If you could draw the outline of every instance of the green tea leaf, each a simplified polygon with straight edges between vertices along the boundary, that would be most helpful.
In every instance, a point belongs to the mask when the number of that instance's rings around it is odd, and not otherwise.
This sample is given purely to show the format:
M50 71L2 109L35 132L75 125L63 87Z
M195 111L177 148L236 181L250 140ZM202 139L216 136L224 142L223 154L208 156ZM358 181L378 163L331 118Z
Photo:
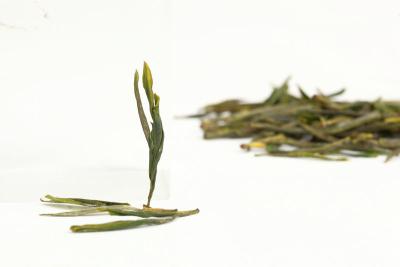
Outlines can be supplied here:
M164 141L164 132L161 118L159 113L159 109L160 99L158 95L154 93L152 89L153 83L152 75L148 65L145 61L144 63L142 79L143 81L143 86L145 90L148 100L150 113L152 118L151 131L149 128L146 117L145 117L140 97L138 90L138 74L135 74L135 95L137 103L140 118L142 126L149 148L149 174L150 186L147 203L147 206L150 206L155 187L157 175L157 167L162 154Z
M51 195L47 195L42 199L41 200L42 202L51 203L60 203L76 205L85 206L103 206L124 205L129 205L129 203L112 202L108 201L96 200L91 199L75 198L64 198L56 197Z
M128 229L137 228L143 226L159 225L171 222L176 218L170 217L168 218L154 218L150 219L130 220L124 220L116 221L100 224L73 225L70 229L73 232L79 233L84 232L92 232L111 231Z
M138 85L139 79L139 75L137 70L135 71L134 82L134 90L137 106L139 116L142 127L147 143L149 144L150 140L150 130L149 126L143 107L139 91L139 87Z
M172 210L158 209L148 208L144 207L143 209L136 208L131 206L126 206L117 205L113 206L90 207L72 211L45 214L41 214L41 216L62 217L68 217L85 216L104 213L109 213L110 215L125 216L135 216L144 218L157 217L183 217L193 215L199 213L199 209L182 211L176 210Z
M154 105L154 94L152 90L153 85L153 81L151 71L147 63L145 62L144 61L142 80L143 86L145 90L148 100L150 108L152 108Z

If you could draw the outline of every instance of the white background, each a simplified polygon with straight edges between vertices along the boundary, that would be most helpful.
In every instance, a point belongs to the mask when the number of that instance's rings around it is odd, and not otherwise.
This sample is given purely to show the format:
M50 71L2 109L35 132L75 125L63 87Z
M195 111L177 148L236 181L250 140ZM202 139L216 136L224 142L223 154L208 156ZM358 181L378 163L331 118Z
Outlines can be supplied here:
M359 159L338 163L309 160L263 157L255 158L239 149L240 140L203 141L196 121L175 120L174 115L192 113L204 104L232 97L255 101L266 97L272 84L277 84L290 75L293 85L300 84L311 94L317 88L330 92L346 86L348 99L400 98L400 3L396 1L145 1L22 1L0 0L0 202L0 266L306 266L380 266L399 266L400 232L400 184L398 159L386 165L382 159ZM156 90L161 96L162 113L166 129L166 147L160 166L162 170L154 207L200 208L201 214L158 227L108 233L72 234L67 229L72 224L109 221L109 217L67 218L42 218L37 214L53 210L38 204L38 198L46 192L130 201L138 206L142 204L147 186L145 171L147 163L147 149L138 121L132 89L133 70L141 65L146 59L152 67Z

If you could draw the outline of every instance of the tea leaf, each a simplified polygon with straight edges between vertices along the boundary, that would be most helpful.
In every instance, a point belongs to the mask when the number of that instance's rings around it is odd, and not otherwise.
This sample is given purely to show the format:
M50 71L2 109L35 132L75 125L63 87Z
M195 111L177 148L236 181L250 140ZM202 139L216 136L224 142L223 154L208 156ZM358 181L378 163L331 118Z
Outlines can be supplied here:
M130 220L124 220L116 221L100 224L73 225L70 229L73 232L79 233L84 232L92 232L111 231L128 229L137 228L142 226L146 226L159 225L171 222L176 218L170 217L168 218L154 218L150 219Z
M153 81L151 72L149 67L147 63L145 62L144 61L142 80L143 86L145 90L150 108L152 108L154 105L154 94L152 90L153 85Z
M77 198L64 198L56 197L51 195L47 195L42 199L41 200L42 202L51 203L60 203L76 205L85 206L103 206L122 205L129 205L129 203L123 203L106 201L89 199Z
M139 116L141 119L143 131L144 131L149 148L149 172L150 186L147 203L147 206L150 206L155 187L157 175L157 167L162 154L164 141L164 132L162 123L161 118L159 112L159 107L160 99L158 95L154 93L152 89L153 83L152 75L148 64L144 62L142 81L143 79L143 86L145 90L149 105L150 112L152 119L151 128L150 133L148 127L147 120L145 118L140 98L138 91L137 80L138 75L135 74L135 96L138 95L136 98L137 103L139 112Z
M64 217L69 217L84 216L105 213L109 213L110 215L125 216L135 216L144 218L157 217L183 217L193 215L199 213L199 209L182 211L174 210L165 210L161 209L145 208L141 209L129 206L115 205L117 206L90 207L78 210L64 212L45 214L41 214L41 216Z
M137 70L135 71L134 82L134 90L137 106L139 117L142 127L147 143L149 144L150 140L150 130L149 126L143 107L139 91L139 85L138 87L139 79L139 75Z

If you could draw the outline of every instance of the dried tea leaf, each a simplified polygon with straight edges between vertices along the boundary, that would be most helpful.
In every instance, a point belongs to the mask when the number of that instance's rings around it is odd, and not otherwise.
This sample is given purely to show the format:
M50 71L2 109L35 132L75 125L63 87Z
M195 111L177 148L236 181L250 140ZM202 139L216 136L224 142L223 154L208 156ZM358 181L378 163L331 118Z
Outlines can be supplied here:
M138 86L139 80L139 75L137 70L135 71L134 82L134 90L137 106L139 117L142 127L147 143L149 144L150 140L150 130L149 126L143 107L139 91L139 84Z
M45 197L41 199L42 202L51 203L59 203L76 205L83 206L102 206L123 205L129 205L129 203L112 202L108 201L96 200L91 199L75 198L63 198L57 197L50 195L46 195Z
M99 224L74 225L70 227L71 231L76 233L89 232L95 232L110 231L130 229L145 226L159 225L171 222L176 218L170 217L168 218L154 218L150 219L130 220L122 220Z
M108 213L111 215L124 216L135 216L144 218L157 217L183 217L193 215L199 213L199 209L182 211L176 210L167 210L161 209L145 208L141 209L130 206L125 206L117 205L115 206L89 207L78 210L64 212L45 214L41 214L42 216L63 217L68 217L85 216L97 214Z
M150 186L147 203L147 206L151 207L150 206L155 187L157 175L157 167L163 151L164 137L164 132L161 118L159 112L159 105L160 99L158 95L154 93L152 89L153 85L153 81L151 72L149 67L146 62L144 63L142 79L144 89L148 100L150 112L152 119L151 128L150 132L144 112L142 107L140 95L138 91L138 75L135 74L135 95L139 112L139 116L141 121L144 134L148 143L149 149L149 172Z

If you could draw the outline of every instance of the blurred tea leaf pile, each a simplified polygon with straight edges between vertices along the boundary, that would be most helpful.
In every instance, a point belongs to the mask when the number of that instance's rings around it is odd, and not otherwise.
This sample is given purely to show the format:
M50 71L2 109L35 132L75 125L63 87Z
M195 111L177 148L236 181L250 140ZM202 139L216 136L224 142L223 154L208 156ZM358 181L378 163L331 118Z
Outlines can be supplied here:
M160 97L153 92L153 78L148 64L144 61L142 80L143 87L147 97L152 122L150 127L144 110L139 91L139 75L138 71L135 72L134 81L134 92L140 121L149 149L149 179L150 185L147 202L142 208L135 208L128 203L124 203L78 198L63 198L47 195L40 201L68 210L63 212L46 214L42 214L43 216L64 217L86 216L90 215L103 214L118 216L133 216L143 218L138 220L121 220L100 224L73 225L70 229L74 232L94 232L119 230L135 228L143 226L158 225L167 223L179 217L183 217L193 215L199 213L198 209L182 211L175 209L163 209L150 207L152 197L155 189L157 172L157 167L163 151L164 137L164 132L159 110Z
M204 107L200 114L193 115L188 117L201 118L201 125L205 139L228 138L251 138L251 141L240 146L246 150L261 150L260 155L267 155L279 157L294 157L313 158L325 160L345 160L349 157L373 157L384 155L387 161L400 153L400 101L386 101L379 99L375 101L339 101L335 99L344 93L344 89L332 94L325 94L321 92L311 96L306 93L302 88L298 87L299 95L295 96L289 92L289 78L283 84L273 89L269 97L259 102L249 103L234 99L208 105Z

